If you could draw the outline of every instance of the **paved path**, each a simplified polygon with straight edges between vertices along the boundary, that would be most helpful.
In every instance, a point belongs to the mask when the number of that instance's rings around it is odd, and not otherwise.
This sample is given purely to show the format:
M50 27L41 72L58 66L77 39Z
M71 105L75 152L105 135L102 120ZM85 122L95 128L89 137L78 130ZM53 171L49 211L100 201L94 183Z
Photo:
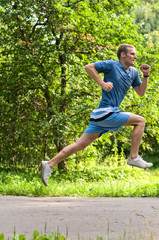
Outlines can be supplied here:
M29 238L31 237L34 230L37 229L42 234L46 233L47 234L59 231L66 237L68 230L68 239L79 240L89 240L90 238L97 239L97 236L101 236L105 239L114 240L124 239L125 240L129 239L150 240L159 240L159 198L70 198L66 197L62 198L35 198L8 196L0 196L0 233L5 233L5 239L13 237L14 227L18 234L23 234ZM126 232L126 236L124 238L124 231Z

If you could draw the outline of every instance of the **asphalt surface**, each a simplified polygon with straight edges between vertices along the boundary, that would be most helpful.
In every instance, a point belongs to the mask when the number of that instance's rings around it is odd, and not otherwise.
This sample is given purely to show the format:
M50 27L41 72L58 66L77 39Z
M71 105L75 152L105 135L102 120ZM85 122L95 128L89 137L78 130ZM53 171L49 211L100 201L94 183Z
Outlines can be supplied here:
M24 234L29 240L36 229L42 234L49 234L58 231L69 239L76 240L82 240L97 239L98 236L102 236L103 239L116 240L128 239L135 240L137 239L142 240L154 240L159 239L159 198L70 198L66 197L52 198L26 197L4 196L0 196L0 234L4 233L6 239L13 239L13 234L15 230L17 234Z

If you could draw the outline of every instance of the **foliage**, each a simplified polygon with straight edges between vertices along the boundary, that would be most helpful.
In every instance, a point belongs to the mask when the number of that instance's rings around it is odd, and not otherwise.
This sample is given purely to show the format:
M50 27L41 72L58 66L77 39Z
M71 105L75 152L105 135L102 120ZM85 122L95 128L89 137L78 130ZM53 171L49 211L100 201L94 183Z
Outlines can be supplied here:
M2 78L1 101L1 117L2 121L1 130L1 146L2 152L1 161L8 161L15 164L22 161L27 162L29 158L36 159L37 163L43 157L47 157L51 152L55 153L77 136L83 131L89 119L88 119L87 109L93 109L97 103L98 98L98 90L96 90L96 84L88 79L81 68L92 59L101 58L105 53L107 56L114 55L114 47L121 41L127 41L128 37L133 43L137 37L136 31L128 14L127 16L127 9L131 6L131 1L124 1L119 5L114 5L104 1L97 2L87 1L19 1L8 1L1 1L1 22L2 26L1 33L1 54L2 58L1 62ZM127 33L127 29L131 29L131 35Z
M0 42L0 76L1 80L0 97L0 163L14 165L24 164L28 166L39 163L43 158L47 159L58 152L66 145L76 140L83 132L88 124L91 111L99 104L101 92L95 82L88 78L84 71L83 67L88 63L110 58L116 60L116 49L119 44L124 43L134 44L139 52L143 53L143 36L137 32L138 26L134 24L134 17L131 13L136 5L136 0L108 1L96 1L88 0L84 1L66 0L41 0L37 1L33 0L1 0L0 12L1 37ZM148 54L144 55L149 61L150 65L153 64L152 81L147 97L139 100L131 90L123 105L123 109L143 114L147 119L148 111L151 113L147 123L146 133L144 137L143 150L158 149L158 125L157 121L158 107L158 80L156 64L158 64L158 57L150 47L146 46ZM125 155L130 147L130 131L125 129L123 133L110 133L104 136L87 150L74 157L75 161L79 163L81 159L89 158L103 161L107 154L120 154L125 148ZM100 154L95 151L101 147L106 151ZM145 60L140 54L138 65Z
M108 160L99 165L94 166L94 165L88 167L87 165L78 165L73 168L71 162L68 168L68 172L54 170L50 179L49 180L49 186L47 187L44 186L41 180L40 174L37 170L35 173L35 168L27 169L20 167L18 169L10 171L8 167L1 168L0 173L0 194L6 195L35 196L55 196L53 197L62 196L92 197L141 197L145 196L154 197L159 197L159 188L158 169L154 170L144 170L130 167L126 164L124 159L119 162L117 159L108 159ZM157 157L155 161L158 161Z
M139 5L135 10L135 21L140 27L140 32L142 32L142 34L147 34L154 31L159 31L159 4L158 0L151 0L149 1L145 0L141 0Z
M36 229L33 233L32 238L30 239L35 240L52 240L50 239L55 240L65 240L67 239L67 235L66 237L62 235L58 232L56 233L52 233L47 235L47 234L40 235L39 231L37 230ZM26 239L25 235L22 234L18 235L15 231L13 238L13 240L26 240L27 238ZM5 237L3 233L1 234L0 235L0 240L4 240L4 236Z

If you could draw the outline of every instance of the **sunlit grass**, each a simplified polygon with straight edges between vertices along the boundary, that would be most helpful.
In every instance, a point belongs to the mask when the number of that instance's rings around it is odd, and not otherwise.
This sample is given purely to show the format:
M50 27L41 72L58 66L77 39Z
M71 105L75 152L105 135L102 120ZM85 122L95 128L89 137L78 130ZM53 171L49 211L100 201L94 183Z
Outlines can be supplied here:
M54 170L50 179L49 180L49 186L45 187L41 181L40 172L35 169L37 168L27 169L25 170L20 168L19 170L13 171L7 171L6 168L1 168L0 181L0 194L5 195L37 196L48 196L52 197L63 196L91 197L159 197L159 168L154 169L150 170L145 170L131 167L127 165L125 161L120 162L116 162L118 161L109 163L90 167L86 169L84 167L76 170L74 169L69 169L68 172L59 172Z

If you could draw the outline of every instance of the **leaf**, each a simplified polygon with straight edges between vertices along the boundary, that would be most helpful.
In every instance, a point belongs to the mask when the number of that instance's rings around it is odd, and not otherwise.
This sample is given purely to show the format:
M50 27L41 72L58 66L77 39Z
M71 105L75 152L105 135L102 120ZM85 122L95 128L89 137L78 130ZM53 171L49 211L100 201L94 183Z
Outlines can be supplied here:
M33 239L36 240L39 236L39 231L37 230L35 230L33 234Z
M3 233L1 234L0 235L0 240L4 240L4 233Z
M26 240L26 237L22 234L20 235L19 236L19 240Z

